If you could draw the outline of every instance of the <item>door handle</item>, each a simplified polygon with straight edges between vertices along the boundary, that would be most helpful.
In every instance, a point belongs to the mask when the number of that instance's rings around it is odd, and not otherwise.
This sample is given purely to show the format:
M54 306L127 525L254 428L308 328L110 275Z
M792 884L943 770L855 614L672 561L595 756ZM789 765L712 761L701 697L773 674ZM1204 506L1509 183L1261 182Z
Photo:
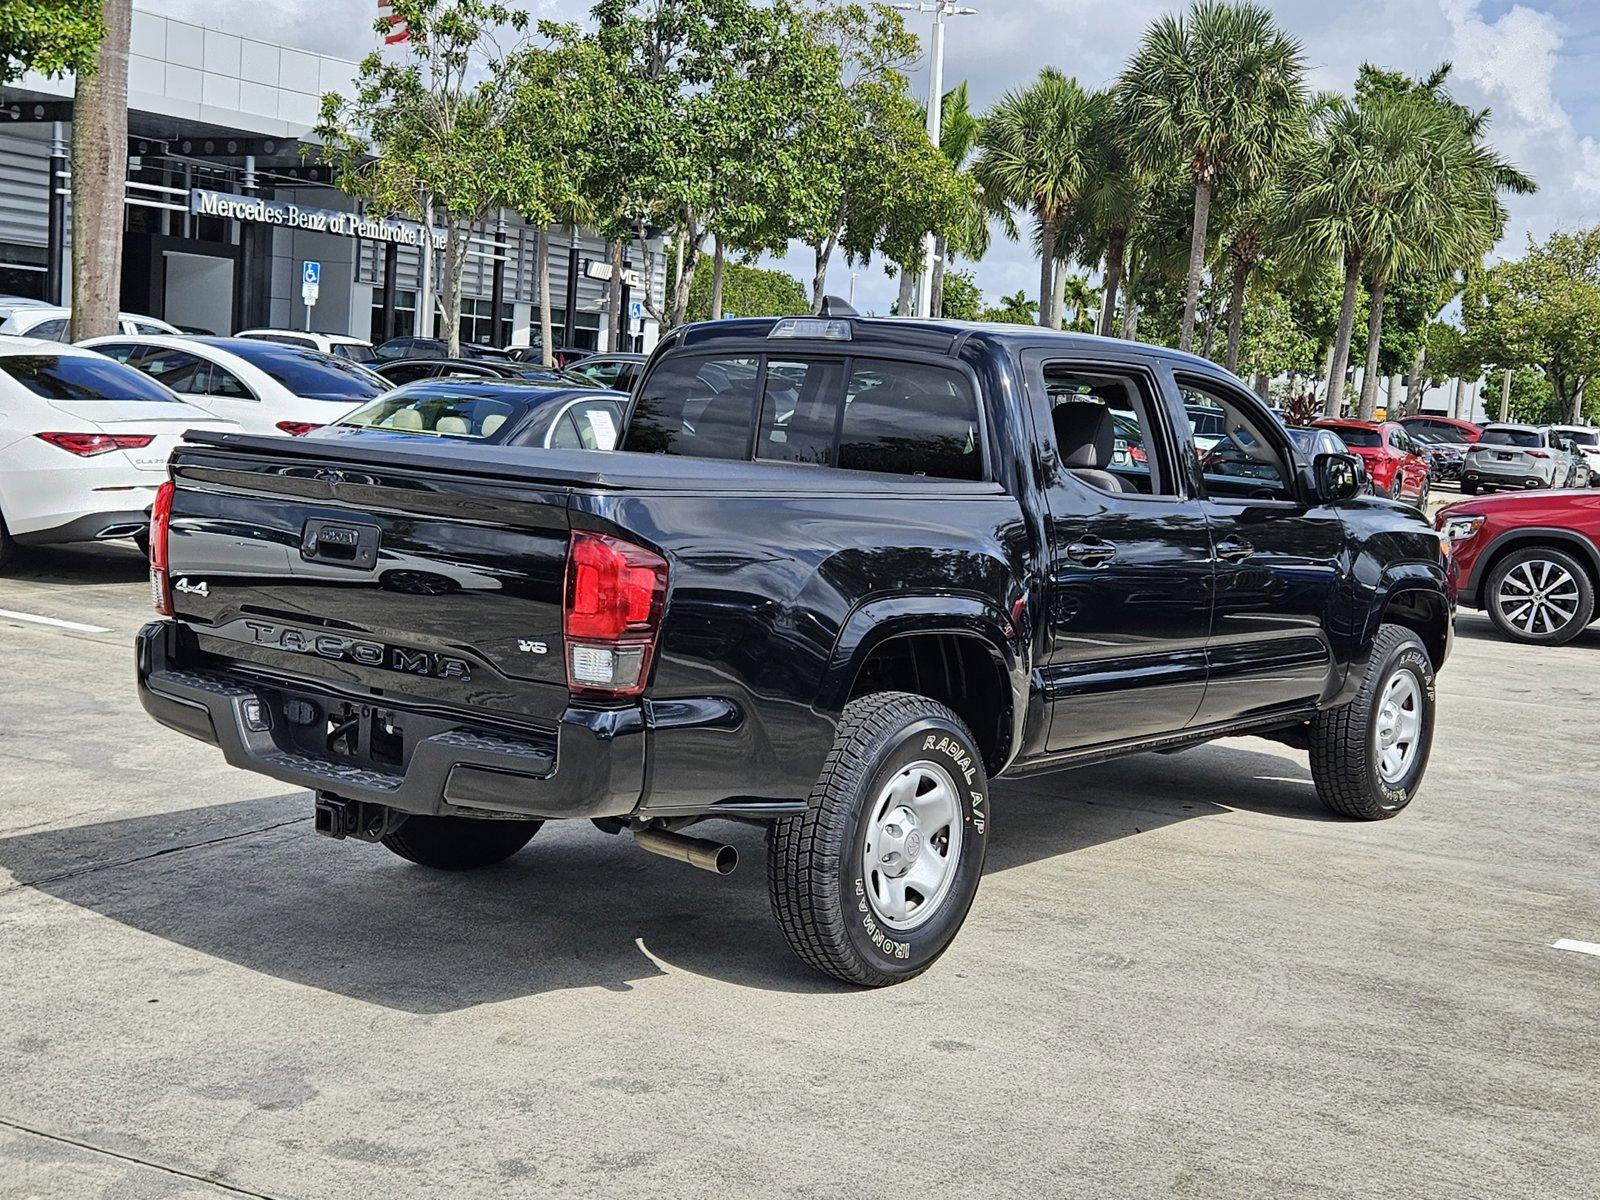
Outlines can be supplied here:
M1116 544L1097 539L1072 543L1067 547L1065 552L1068 558L1082 565L1096 567L1113 561L1117 552Z
M1255 553L1255 548L1249 543L1240 539L1228 538L1216 544L1215 551L1215 557L1220 561L1235 563L1245 560Z

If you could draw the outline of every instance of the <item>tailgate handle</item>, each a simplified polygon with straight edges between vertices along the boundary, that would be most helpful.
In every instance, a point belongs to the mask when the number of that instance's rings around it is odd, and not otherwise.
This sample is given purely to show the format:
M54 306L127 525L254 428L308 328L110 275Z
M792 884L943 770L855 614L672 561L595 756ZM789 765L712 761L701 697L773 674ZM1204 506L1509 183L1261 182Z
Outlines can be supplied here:
M308 561L368 570L376 564L380 533L379 527L318 519L307 521L303 531L301 547L302 557Z

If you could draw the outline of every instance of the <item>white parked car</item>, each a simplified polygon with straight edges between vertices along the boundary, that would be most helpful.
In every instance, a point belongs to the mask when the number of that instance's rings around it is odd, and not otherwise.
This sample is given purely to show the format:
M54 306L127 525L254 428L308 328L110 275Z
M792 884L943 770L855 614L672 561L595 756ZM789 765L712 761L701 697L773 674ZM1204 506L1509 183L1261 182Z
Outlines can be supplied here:
M377 362L378 358L370 341L349 336L316 332L274 329L251 329L237 332L234 337L261 340L308 348L363 364Z
M0 334L64 342L68 340L71 309L25 301L0 304ZM182 332L174 326L157 318L137 314L119 313L119 326L124 334L178 334Z
M1575 445L1577 452L1583 456L1590 468L1590 485L1600 487L1600 429L1590 426L1562 425L1554 425L1550 427L1553 434L1570 439Z
M245 338L145 336L88 339L82 344L145 372L202 409L232 421L247 433L302 435L335 421L389 389L388 382L359 365L309 349Z
M15 543L50 543L144 537L157 487L165 480L168 457L187 429L233 430L237 427L194 408L140 372L87 350L40 339L0 337L0 566L10 557Z

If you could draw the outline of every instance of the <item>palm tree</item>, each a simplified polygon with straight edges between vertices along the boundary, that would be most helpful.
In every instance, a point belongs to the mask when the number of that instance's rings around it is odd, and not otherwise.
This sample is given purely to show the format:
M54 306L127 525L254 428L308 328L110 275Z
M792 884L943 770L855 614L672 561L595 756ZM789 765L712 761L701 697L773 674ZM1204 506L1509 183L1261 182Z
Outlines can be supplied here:
M1015 293L1002 297L998 305L985 311L981 316L985 320L1016 324L1032 324L1036 320L1037 304L1028 298L1025 290L1020 290Z
M1533 185L1478 142L1472 128L1435 94L1422 89L1369 88L1355 102L1340 98L1320 104L1312 141L1287 169L1285 184L1293 252L1304 261L1343 261L1344 287L1329 374L1326 413L1339 414L1360 283L1366 280L1369 306L1366 361L1360 411L1367 418L1375 411L1378 364L1386 284L1399 272L1437 278L1476 262L1496 241L1507 217L1497 194L1503 188Z
M1192 344L1195 312L1206 255L1209 213L1214 187L1226 177L1241 185L1259 176L1281 155L1283 143L1296 126L1304 101L1304 64L1299 43L1278 29L1269 10L1250 3L1198 0L1185 17L1166 15L1153 22L1116 86L1127 124L1129 140L1153 169L1179 161L1186 163L1192 178L1194 199L1180 349L1188 350Z
M1016 238L1015 224L1003 199L985 189L970 169L970 160L978 145L983 122L970 110L967 83L963 82L944 94L942 103L940 149L951 165L967 200L954 227L936 232L932 270L930 314L942 316L944 274L953 254L977 260L989 250L992 221L998 221L1007 237Z
M1270 177L1260 185L1252 188L1229 205L1221 258L1229 277L1228 325L1225 364L1229 371L1237 371L1243 328L1243 317L1250 277L1266 260L1277 242L1285 236L1283 196L1277 180Z
M984 192L1032 215L1040 254L1039 325L1058 329L1061 315L1055 308L1054 268L1057 231L1078 199L1087 173L1094 129L1107 103L1104 94L1087 91L1076 80L1048 67L1030 87L1006 94L984 117L973 175Z
M70 335L71 340L116 333L120 298L128 127L127 90L129 45L131 34L131 0L103 0L101 7L104 30L94 70L77 76L71 145L72 183L72 311Z

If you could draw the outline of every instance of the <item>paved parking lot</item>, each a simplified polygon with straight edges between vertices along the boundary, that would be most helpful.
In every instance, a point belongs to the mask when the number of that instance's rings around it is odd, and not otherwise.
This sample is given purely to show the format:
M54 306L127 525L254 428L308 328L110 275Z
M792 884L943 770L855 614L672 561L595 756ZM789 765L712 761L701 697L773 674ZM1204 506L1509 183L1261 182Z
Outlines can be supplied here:
M508 864L466 877L435 876L374 847L314 837L308 796L224 767L216 752L153 725L133 697L130 636L148 610L143 564L130 550L102 547L25 556L0 591L0 1197L267 1197L1068 1195L1577 1197L1600 1195L1600 957L1551 948L1560 937L1600 942L1600 821L1596 821L1600 628L1562 649L1513 648L1468 612L1441 683L1438 734L1428 786L1398 820L1363 826L1325 817L1302 757L1270 742L1242 739L997 787L988 874L968 924L943 962L917 982L879 992L850 991L811 974L790 956L768 915L759 834L734 828L746 865L724 880L649 855L587 826L549 827Z

